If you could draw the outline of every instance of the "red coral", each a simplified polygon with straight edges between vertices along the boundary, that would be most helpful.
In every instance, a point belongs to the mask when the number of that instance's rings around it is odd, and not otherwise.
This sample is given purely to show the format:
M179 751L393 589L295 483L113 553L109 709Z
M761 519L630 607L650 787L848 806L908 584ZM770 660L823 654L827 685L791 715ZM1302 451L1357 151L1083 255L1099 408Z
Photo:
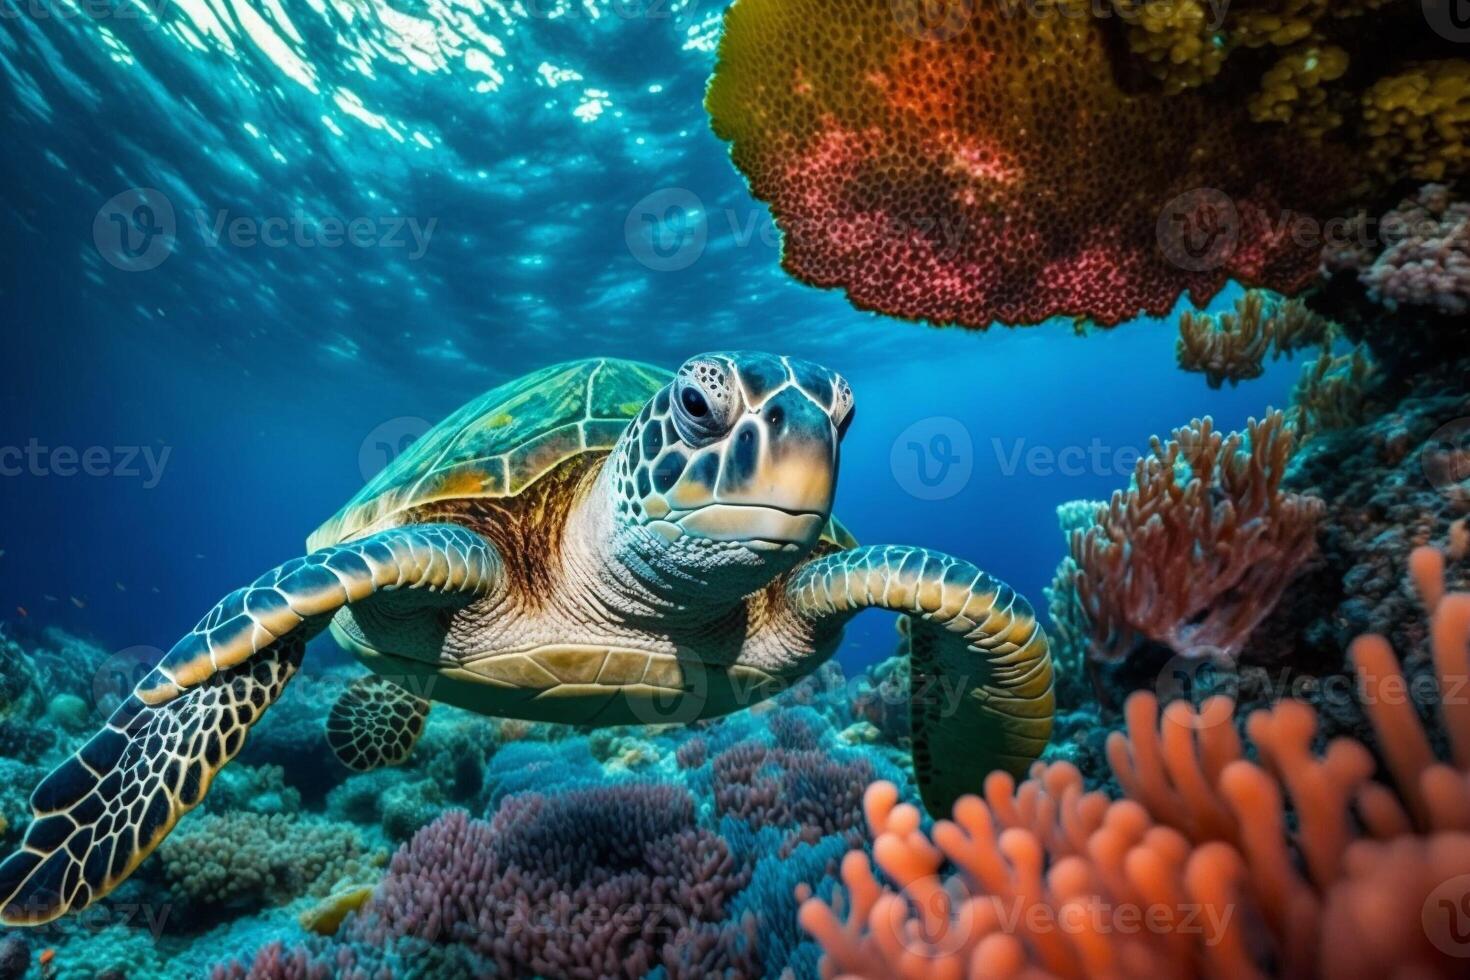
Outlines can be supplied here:
M1168 444L1154 438L1151 455L1139 462L1130 490L1117 492L1091 528L1072 533L1071 546L1076 593L1090 629L1090 657L1110 663L1125 658L1141 638L1167 645L1183 656L1235 656L1315 550L1315 529L1324 505L1319 499L1284 492L1280 487L1295 444L1282 412L1274 412L1261 422L1251 420L1247 434L1221 435L1208 418L1176 431Z
M1418 555L1413 565L1432 616L1433 649L1452 764L1436 762L1393 652L1381 637L1364 636L1352 648L1363 699L1395 788L1373 781L1374 757L1362 743L1340 738L1314 753L1317 717L1307 705L1290 701L1252 715L1246 727L1261 762L1247 761L1232 723L1233 702L1216 697L1197 710L1177 701L1162 714L1151 694L1136 694L1128 706L1128 733L1111 737L1108 754L1127 800L1084 792L1080 773L1066 762L1040 767L1019 788L1003 773L986 780L984 800L967 796L925 837L917 808L899 804L892 785L876 783L865 798L876 861L893 886L880 882L861 850L849 854L842 871L852 909L845 920L820 899L804 903L800 921L828 950L822 973L871 978L1173 977L1459 977L1470 948L1455 917L1470 898L1470 705L1457 692L1470 670L1470 594L1438 595L1432 556ZM961 872L947 883L939 877L946 860Z
M815 286L844 288L858 307L947 325L1034 324L1055 315L1086 316L1111 326L1144 312L1164 316L1185 290L1201 305L1230 279L1297 292L1315 277L1321 249L1294 227L1299 215L1330 213L1347 184L1341 151L1281 128L1254 124L1242 100L1198 91L1177 95L1125 91L1115 78L1102 23L1070 0L1023 10L1003 4L943 5L885 0L738 0L727 13L719 61L707 101L716 134L732 143L732 157L784 231L783 265L796 277ZM942 6L959 17L934 32L901 15Z

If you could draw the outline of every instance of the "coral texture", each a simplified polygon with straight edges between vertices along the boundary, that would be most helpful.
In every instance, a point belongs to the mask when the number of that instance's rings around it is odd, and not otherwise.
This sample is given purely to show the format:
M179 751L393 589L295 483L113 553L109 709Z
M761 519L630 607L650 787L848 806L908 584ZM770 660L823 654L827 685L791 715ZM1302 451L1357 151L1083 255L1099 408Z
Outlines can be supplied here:
M288 902L302 895L324 896L343 881L359 881L376 876L373 868L382 864L387 855L371 853L354 827L317 819L236 811L223 814L199 814L184 823L158 850L158 867L165 881L189 908L217 911L223 907L251 907Z
M1470 165L1470 141L1463 124L1470 112L1470 62L1458 59L1422 62L1377 80L1364 95L1363 116L1369 138L1368 159L1384 174L1434 181L1463 176Z
M580 734L564 728L537 728L476 757L485 779L474 795L487 801L489 817L477 820L461 810L433 819L401 847L375 893L352 912L362 895L346 888L303 912L318 934L292 944L255 945L216 972L217 977L280 980L341 975L356 978L431 976L683 977L730 976L779 978L788 968L805 977L814 974L817 948L796 926L794 888L802 880L835 875L841 854L861 841L863 787L875 778L898 780L913 794L906 753L883 743L854 749L839 734L854 722L847 683L836 665L829 665L756 710L690 726L603 730ZM373 824L385 819L382 802L365 799L388 788L414 798L420 777L396 771L388 784L376 773L354 775L330 794L340 815ZM472 745L479 740L446 708L433 711L423 742Z
M737 964L745 933L723 922L729 901L748 883L749 870L738 867L723 840L696 826L692 799L681 789L665 785L633 784L579 790L558 796L524 795L505 801L490 822L472 820L457 810L424 829L395 858L380 890L363 912L367 941L385 943L402 935L466 946L496 965L502 975L569 975L573 969L587 975L640 977L661 963L675 976L702 976ZM695 947L705 955L695 964L683 959Z
M1280 411L1258 422L1252 419L1246 433L1220 434L1208 418L1175 431L1168 444L1154 438L1150 455L1138 463L1131 488L1116 493L1090 529L1074 531L1070 541L1077 601L1088 622L1090 658L1108 663L1122 660L1143 640L1163 644L1184 657L1235 657L1255 627L1270 613L1284 589L1314 554L1316 523L1324 508L1321 500L1286 492L1280 486L1296 444Z
M1137 694L1128 704L1128 732L1111 735L1107 752L1126 799L1084 792L1080 773L1068 763L1039 765L1020 787L1002 773L987 779L983 798L966 797L925 836L915 807L899 804L893 787L876 783L864 799L881 882L863 851L850 853L841 870L850 907L845 920L830 902L815 897L802 905L801 922L828 950L822 974L861 977L1456 977L1470 948L1453 917L1470 895L1470 706L1451 695L1470 675L1470 593L1443 594L1443 556L1425 549L1411 563L1432 619L1435 665L1451 762L1437 762L1392 649L1382 636L1362 636L1352 649L1362 695L1392 784L1374 782L1374 753L1358 740L1338 739L1315 752L1316 714L1293 700L1251 715L1247 728L1259 761L1248 761L1226 698L1210 699L1198 708L1176 701L1161 714L1152 694ZM947 862L959 873L947 881L939 877Z
M1365 345L1359 345L1348 353L1337 357L1327 352L1305 365L1292 395L1292 420L1297 431L1305 439L1317 433L1360 425L1370 417L1373 392L1377 379L1377 366Z
M1300 300L1281 301L1253 289L1236 302L1234 312L1214 315L1186 311L1179 320L1179 337L1176 347L1177 360L1183 370L1205 374L1209 387L1219 389L1227 380L1233 386L1244 380L1255 379L1263 374L1265 357L1269 353L1276 358L1308 346L1327 344L1332 334L1331 322L1309 310Z
M1115 76L1104 26L1081 0L1062 0L1034 14L998 4L895 4L879 0L740 0L730 8L707 104L716 134L732 143L732 157L758 197L769 202L784 235L783 264L797 279L822 287L843 287L857 306L903 317L973 326L1035 323L1056 315L1086 316L1111 326L1144 311L1163 317L1186 290L1200 306L1230 279L1291 293L1315 277L1319 250L1293 237L1282 213L1331 214L1347 188L1346 155L1313 139L1252 121L1240 99L1198 91L1172 96L1156 90L1125 90ZM927 17L942 5L948 19ZM1209 51L1203 39L1190 50Z
M1470 203L1457 199L1448 186L1429 183L1384 215L1377 225L1379 251L1373 249L1366 216L1360 215L1348 230L1348 240L1323 255L1329 271L1344 270L1355 272L1374 300L1393 308L1402 306L1426 308L1447 315L1462 315L1470 311Z

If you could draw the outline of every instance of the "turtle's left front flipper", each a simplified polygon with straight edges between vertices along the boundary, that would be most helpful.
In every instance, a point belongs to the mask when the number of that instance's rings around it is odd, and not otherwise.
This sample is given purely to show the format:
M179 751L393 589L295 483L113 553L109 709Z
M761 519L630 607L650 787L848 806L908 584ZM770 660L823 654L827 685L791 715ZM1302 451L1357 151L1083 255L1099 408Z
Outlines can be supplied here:
M970 564L940 553L913 547L861 547L820 558L798 569L787 589L792 608L829 642L853 615L867 608L882 608L909 615L913 759L922 799L932 815L947 816L958 796L980 792L985 775L997 768L1021 776L1049 741L1055 707L1048 641L1030 605L1012 589Z
M390 530L292 560L225 598L145 677L93 738L41 782L32 795L33 819L18 851L0 864L0 922L11 925L40 924L87 905L115 889L156 846L182 816L202 800L216 772L239 752L248 730L296 672L306 642L324 628L337 610L388 591L414 589L468 602L499 584L501 563L495 549L477 535L455 525L425 525Z

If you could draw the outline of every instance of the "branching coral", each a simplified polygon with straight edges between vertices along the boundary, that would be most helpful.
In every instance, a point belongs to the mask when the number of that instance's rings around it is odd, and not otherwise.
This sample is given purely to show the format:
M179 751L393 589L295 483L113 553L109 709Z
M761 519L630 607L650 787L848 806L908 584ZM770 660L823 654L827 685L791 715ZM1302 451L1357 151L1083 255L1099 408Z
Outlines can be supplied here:
M1305 439L1322 432L1348 428L1363 423L1368 416L1372 390L1378 370L1365 346L1360 345L1347 354L1334 356L1326 352L1305 366L1292 395L1293 423Z
M905 317L972 326L1034 323L1062 313L1114 325L1145 311L1162 317L1185 290L1201 305L1230 279L1294 293L1314 277L1318 252L1281 225L1282 214L1331 212L1350 185L1350 156L1285 130L1252 122L1243 100L1200 90L1174 96L1120 86L1103 25L1081 0L1062 0L1019 15L1008 4L894 4L884 0L740 0L730 7L707 103L714 127L758 197L768 201L784 234L782 263L795 277L817 286L845 288L857 306ZM1181 44L1205 58L1212 49L1199 27L1199 7L1184 6L1180 32L1156 51L1161 64L1181 56ZM956 23L925 21L924 13L942 5Z
M1116 493L1093 527L1072 533L1071 557L1076 566L1075 589L1091 629L1090 657L1111 663L1127 656L1141 638L1166 645L1182 656L1234 656L1315 550L1315 528L1324 505L1318 499L1284 492L1280 487L1296 443L1280 411L1258 422L1252 419L1245 434L1221 435L1208 418L1175 431L1168 444L1154 438L1151 454L1138 463L1131 488Z
M898 804L893 787L875 783L865 799L875 862L892 885L879 881L863 851L849 853L841 871L851 907L845 921L830 903L813 897L801 909L801 922L828 950L822 973L859 977L1416 977L1460 977L1470 947L1455 916L1470 897L1470 706L1457 692L1470 674L1470 594L1441 595L1442 560L1425 550L1412 563L1432 619L1434 658L1452 763L1436 762L1392 650L1382 637L1363 636L1351 650L1362 695L1393 785L1374 782L1375 756L1362 742L1339 738L1315 753L1316 714L1302 703L1286 702L1252 715L1246 728L1260 760L1248 762L1226 698L1210 699L1198 709L1178 701L1160 713L1153 695L1138 694L1128 703L1128 734L1113 734L1109 758L1127 799L1084 792L1080 773L1067 762L1038 767L1019 788L1003 773L987 779L983 798L966 797L925 836L916 807ZM959 874L942 880L947 861Z
M1277 357L1308 346L1327 343L1333 331L1330 322L1309 310L1300 300L1281 301L1253 289L1237 300L1234 312L1215 315L1186 312L1181 316L1176 351L1178 363L1183 370L1205 374L1210 387L1219 389L1226 380L1233 386L1241 381L1260 377L1264 370L1264 359L1268 352Z

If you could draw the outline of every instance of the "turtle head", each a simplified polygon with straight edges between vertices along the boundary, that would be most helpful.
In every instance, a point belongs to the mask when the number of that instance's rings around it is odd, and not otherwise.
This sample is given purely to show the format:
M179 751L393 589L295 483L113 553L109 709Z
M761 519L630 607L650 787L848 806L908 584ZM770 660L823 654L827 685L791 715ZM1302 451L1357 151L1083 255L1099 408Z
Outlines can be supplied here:
M663 539L663 552L704 570L750 569L750 575L732 575L748 593L795 564L813 549L831 515L839 462L839 445L853 417L853 397L847 381L833 371L803 360L750 352L720 352L695 357L682 365L673 381L644 406L615 452L617 512L620 520Z

